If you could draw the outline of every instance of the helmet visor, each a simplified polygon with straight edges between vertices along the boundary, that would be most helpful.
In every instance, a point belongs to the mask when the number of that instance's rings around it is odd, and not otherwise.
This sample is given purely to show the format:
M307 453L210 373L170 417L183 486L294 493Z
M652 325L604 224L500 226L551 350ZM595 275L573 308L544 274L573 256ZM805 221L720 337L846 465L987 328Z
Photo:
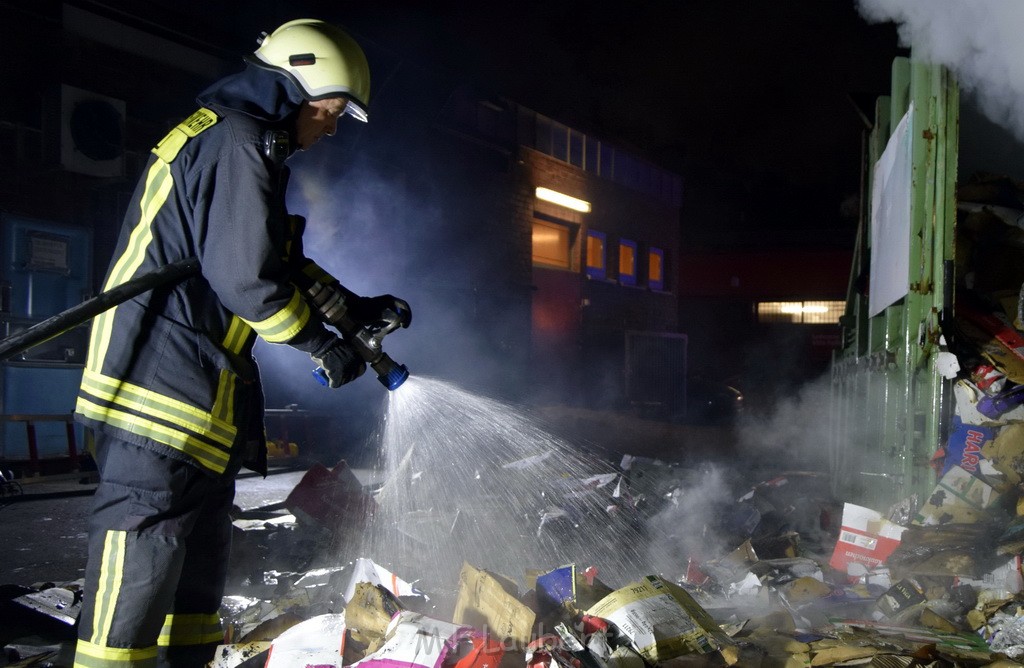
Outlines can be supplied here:
M352 99L348 97L348 101L344 113L351 116L357 120L363 122L368 122L368 115L363 107Z

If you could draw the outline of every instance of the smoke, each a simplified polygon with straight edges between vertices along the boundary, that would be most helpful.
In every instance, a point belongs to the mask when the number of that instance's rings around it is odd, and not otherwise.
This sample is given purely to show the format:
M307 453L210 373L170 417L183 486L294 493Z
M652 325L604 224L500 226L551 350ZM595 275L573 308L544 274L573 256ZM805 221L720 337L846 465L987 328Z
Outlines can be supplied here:
M788 391L787 395L776 400L771 411L764 414L745 414L738 425L736 457L744 463L748 480L755 482L766 480L781 473L798 471L819 474L828 478L832 496L838 500L862 498L865 488L892 460L893 454L883 449L886 441L883 437L885 405L877 400L885 391L885 379L876 375L862 375L854 382L833 379L831 371Z
M673 577L681 576L685 571L688 557L700 562L719 557L734 548L717 530L722 512L735 507L735 493L731 485L731 472L725 467L710 464L686 472L677 482L678 486L671 492L670 502L659 512L650 518L649 524L653 538L649 550L649 559L655 570Z
M957 0L858 0L859 11L868 22L896 22L902 46L912 48L915 59L942 64L955 73L962 89L976 97L983 112L989 119L1012 130L1017 138L1024 141L1024 43L1020 36L1020 26L1024 25L1024 4L1016 0L974 0L968 3Z
M789 391L788 395L777 398L770 415L746 415L739 426L739 448L744 454L744 460L751 466L770 466L776 470L793 467L809 470L823 470L827 465L827 455L830 438L829 434L831 402L830 376L827 374Z
M513 343L528 320L528 309L508 307L508 286L496 279L501 267L491 240L481 238L481 222L487 222L498 193L480 185L469 192L455 170L430 164L435 154L386 127L369 134L365 127L349 123L311 151L296 154L288 161L292 172L288 195L289 212L306 217L303 252L354 292L365 296L391 294L408 301L413 311L412 327L394 332L384 340L384 350L416 376L435 376L497 396L507 393L504 386L527 366L518 358L525 353ZM377 426L387 393L371 373L339 390L327 390L313 381L309 357L284 345L259 344L257 350L269 407L276 408L297 404L299 408L330 415L338 432L330 438L352 444L363 442ZM419 141L427 141L431 135L424 132Z

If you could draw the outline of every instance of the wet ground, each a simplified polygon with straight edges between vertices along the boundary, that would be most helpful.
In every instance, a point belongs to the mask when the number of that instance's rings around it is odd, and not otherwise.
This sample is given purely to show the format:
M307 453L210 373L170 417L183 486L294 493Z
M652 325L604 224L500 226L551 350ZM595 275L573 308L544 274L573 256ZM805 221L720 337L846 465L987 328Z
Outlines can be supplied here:
M30 585L42 582L67 582L83 577L87 550L87 521L92 495L96 485L95 474L66 474L21 479L22 495L0 498L0 527L3 533L0 564L0 585L9 584ZM281 465L272 468L266 479L254 474L242 474L236 482L236 505L245 511L274 506L282 502L302 477L306 468ZM378 475L370 469L356 469L355 473L364 485L373 485Z
M42 583L64 584L84 577L87 549L87 519L96 481L96 474L68 474L22 479L20 483L22 494L0 497L0 527L3 533L0 552L0 595L4 600L26 593L29 589L43 589ZM0 647L17 640L35 648L49 646L60 652L52 665L71 666L75 634L74 627L38 614L0 619ZM272 508L282 503L307 470L306 466L279 465L272 468L266 479L254 474L242 474L236 483L236 505L244 511ZM368 468L354 471L364 485L372 485L378 482L378 474ZM8 665L7 659L0 654L0 666Z

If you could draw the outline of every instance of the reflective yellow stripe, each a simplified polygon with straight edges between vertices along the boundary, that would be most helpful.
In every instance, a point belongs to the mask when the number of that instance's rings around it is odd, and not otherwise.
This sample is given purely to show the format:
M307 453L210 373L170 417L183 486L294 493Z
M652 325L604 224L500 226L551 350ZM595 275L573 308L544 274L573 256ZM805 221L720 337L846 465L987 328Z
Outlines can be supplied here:
M110 530L106 533L101 561L99 578L97 588L93 620L93 627L90 639L92 643L102 646L106 645L116 609L122 581L126 539L126 532Z
M224 636L219 615L215 613L196 613L192 614L173 614L165 616L165 622L158 639L158 646L176 646L199 645L223 641Z
M213 415L229 424L234 424L235 389L237 382L237 375L227 370L220 370L217 394L212 411ZM229 325L227 333L222 344L224 348L235 354L241 354L245 348L253 331L240 317L233 316Z
M258 322L244 321L251 327L265 340L272 343L281 343L294 337L308 321L310 314L309 308L297 290L293 294L292 298L286 306L269 318Z
M158 160L151 166L147 176L146 187L139 204L140 221L132 231L125 251L115 264L105 286L108 290L122 283L132 276L144 257L144 252L152 238L150 226L154 214L166 200L173 181L168 164Z
M229 422L216 418L213 414L172 398L133 384L87 370L83 374L82 389L99 398L116 404L141 414L153 416L203 435L229 448L233 445L236 428Z
M223 347L236 354L240 354L245 348L248 338L253 330L240 318L233 316L223 343Z
M145 251L152 239L151 225L152 217L167 198L173 182L168 164L158 161L151 166L147 178L147 184L145 193L140 204L142 216L131 234L125 251L113 267L104 289L108 290L121 284L132 277L145 258ZM116 307L97 316L90 345L87 367L97 369L108 348L116 311Z
M151 666L155 667L157 659L157 647L153 646L144 648L130 649L107 647L88 642L80 639L76 644L75 668L111 668L121 665L134 668L147 668Z
M80 396L76 403L76 411L84 416L148 438L178 450L192 457L201 465L217 473L221 473L225 470L229 455L213 446L203 442L191 435L130 413L97 405Z
M228 370L221 370L219 376L218 388L213 410L216 417L222 420L229 421L233 420L234 414L234 394L237 376Z

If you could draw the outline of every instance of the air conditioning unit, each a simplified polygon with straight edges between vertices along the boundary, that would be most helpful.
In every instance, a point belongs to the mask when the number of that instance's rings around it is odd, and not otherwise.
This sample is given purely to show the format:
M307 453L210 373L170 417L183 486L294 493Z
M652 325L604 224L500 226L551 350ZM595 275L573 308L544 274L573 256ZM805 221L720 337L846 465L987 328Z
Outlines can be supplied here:
M60 102L60 166L68 171L100 177L118 177L124 175L124 142L126 106L124 101L61 83Z

